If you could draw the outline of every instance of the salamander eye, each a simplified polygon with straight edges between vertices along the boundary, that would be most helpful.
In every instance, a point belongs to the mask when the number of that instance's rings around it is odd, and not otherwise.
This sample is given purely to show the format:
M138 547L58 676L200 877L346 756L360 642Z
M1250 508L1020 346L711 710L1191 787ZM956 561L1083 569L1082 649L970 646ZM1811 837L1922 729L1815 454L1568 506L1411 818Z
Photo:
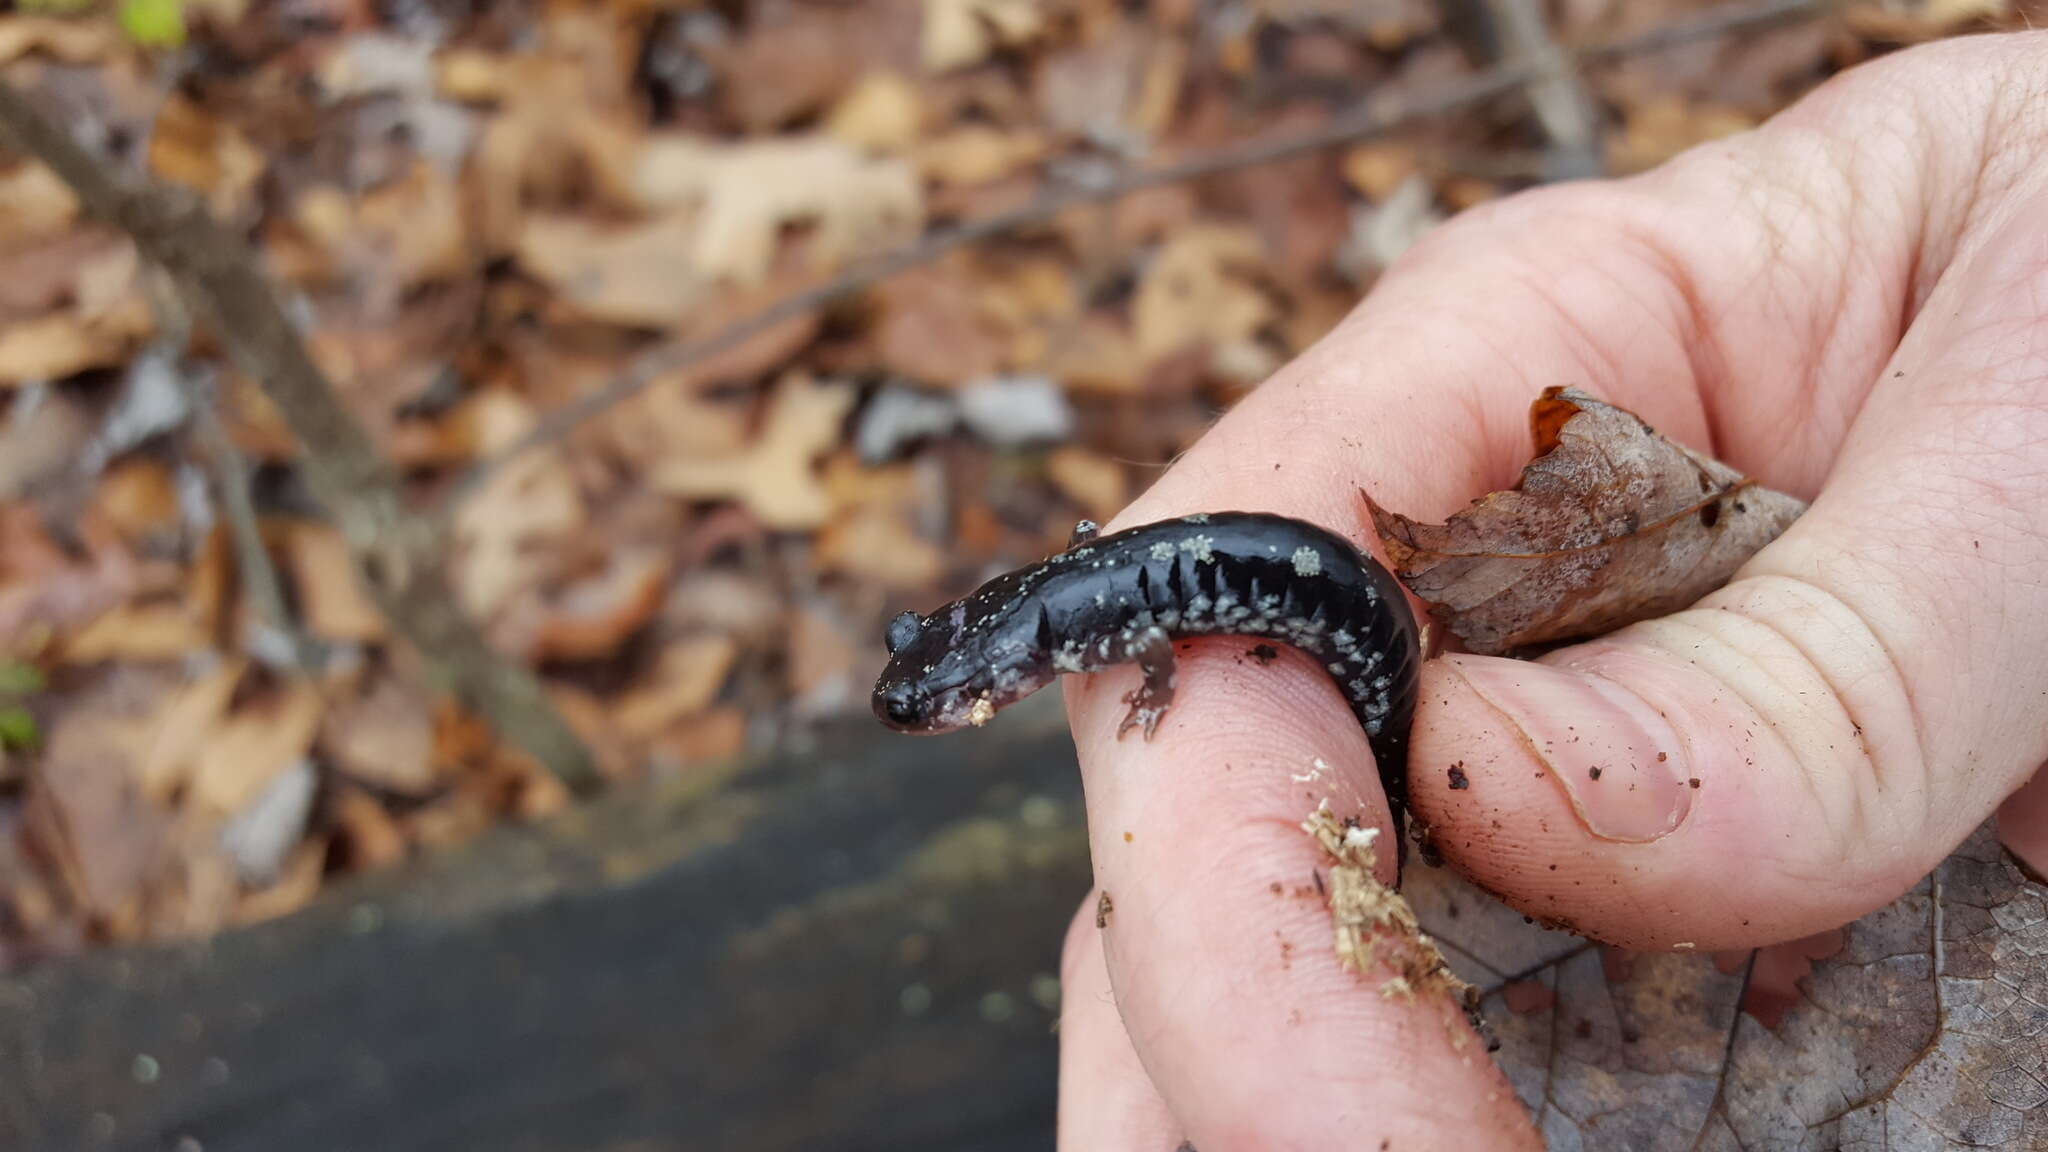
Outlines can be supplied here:
M906 611L893 618L886 629L885 640L888 651L893 654L908 645L915 639L921 625L921 619L915 611Z

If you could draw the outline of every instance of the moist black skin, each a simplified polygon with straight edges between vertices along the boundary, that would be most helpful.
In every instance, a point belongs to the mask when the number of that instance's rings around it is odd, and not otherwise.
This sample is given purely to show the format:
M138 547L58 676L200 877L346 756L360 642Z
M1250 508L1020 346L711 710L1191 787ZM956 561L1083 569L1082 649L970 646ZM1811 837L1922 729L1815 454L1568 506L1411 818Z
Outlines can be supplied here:
M1316 658L1344 694L1369 737L1397 830L1397 861L1404 856L1406 747L1419 681L1419 631L1399 584L1382 566L1336 535L1307 522L1263 513L1226 512L1188 516L1101 536L1083 520L1068 551L998 577L964 598L922 617L904 612L887 630L892 657L873 690L873 709L883 723L902 732L937 733L985 722L997 711L1050 683L1058 673L1092 671L1121 663L1137 663L1144 675L1118 734L1142 726L1148 739L1173 702L1173 639L1194 636L1244 636L1291 645Z

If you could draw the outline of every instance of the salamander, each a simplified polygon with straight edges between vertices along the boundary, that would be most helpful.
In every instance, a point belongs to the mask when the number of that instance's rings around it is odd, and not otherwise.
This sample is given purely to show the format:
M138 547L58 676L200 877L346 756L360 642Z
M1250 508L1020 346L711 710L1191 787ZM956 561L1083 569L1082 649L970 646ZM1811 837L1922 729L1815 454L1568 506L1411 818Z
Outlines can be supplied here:
M1404 856L1406 745L1419 685L1419 630L1399 584L1385 568L1334 533L1304 521L1262 513L1222 512L1187 516L1100 536L1093 522L1080 522L1066 551L1003 575L926 616L907 611L890 622L885 640L891 656L874 689L872 708L883 724L903 732L936 733L984 723L1002 708L1051 683L1055 676L1135 662L1143 673L1117 734L1140 727L1149 740L1174 700L1174 639L1192 636L1239 635L1290 644L1317 659L1349 701L1372 747L1397 830L1397 859Z

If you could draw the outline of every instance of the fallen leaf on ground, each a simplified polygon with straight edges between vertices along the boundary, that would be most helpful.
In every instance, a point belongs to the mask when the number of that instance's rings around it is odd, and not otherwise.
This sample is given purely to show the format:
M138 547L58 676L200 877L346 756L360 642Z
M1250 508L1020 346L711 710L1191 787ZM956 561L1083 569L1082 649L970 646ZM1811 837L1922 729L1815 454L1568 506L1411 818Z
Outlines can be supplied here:
M925 68L936 73L978 64L999 48L1020 46L1030 41L1040 30L1044 19L1038 0L925 0L920 57Z
M1080 448L1069 446L1056 449L1047 458L1048 473L1062 494L1079 506L1093 519L1104 523L1121 510L1128 501L1128 483L1124 468L1115 461Z
M746 453L724 458L709 457L668 461L656 472L654 482L662 491L688 499L737 499L746 505L767 527L778 530L808 530L822 525L831 510L824 489L815 472L815 461L842 439L842 426L856 396L846 384L814 382L800 375L787 378L775 389L760 436Z
M434 728L430 702L422 690L388 667L371 673L364 688L338 694L322 719L319 744L327 759L346 776L374 788L402 796L424 796L439 783L433 758Z
M132 935L140 926L143 905L166 830L162 812L144 797L134 774L137 754L142 750L147 713L165 678L119 670L97 677L88 688L73 691L49 734L47 747L31 780L29 821L44 854L54 860L73 897L117 936Z
M810 254L816 265L827 268L915 235L923 223L922 194L914 172L903 160L869 157L824 134L726 145L674 134L650 137L640 151L633 193L642 206L654 211L695 207L694 238L684 264L669 272L748 287L767 279L784 227L806 223L814 225Z
M332 524L302 519L288 522L281 533L282 552L291 581L300 620L309 633L324 640L352 643L371 643L382 639L386 625L382 615L362 584L346 541Z
M167 803L187 782L199 758L226 715L235 690L248 666L244 660L231 660L168 693L146 726L147 744L139 763L138 780L144 794L157 803Z
M934 384L957 385L996 372L1001 364L1006 341L983 316L976 301L974 283L957 261L944 265L921 268L890 279L874 292L879 315L874 340L884 368L911 380Z
M1434 618L1476 652L1488 654L1597 634L1685 607L1724 583L1739 566L1803 512L1803 502L1756 484L1730 468L1660 436L1634 415L1569 387L1547 389L1530 409L1536 453L1516 488L1488 495L1440 526L1413 521L1366 499L1396 572L1409 589L1432 605Z
M320 693L310 682L295 680L281 683L264 694L237 707L202 749L192 776L190 801L199 813L225 819L239 813L271 783L309 753L326 704Z
M1277 316L1273 302L1250 281L1266 258L1256 238L1247 230L1215 226L1200 226L1179 233L1169 240L1148 265L1132 303L1132 320L1138 356L1148 365L1196 344L1219 350L1251 340L1258 330Z
M529 656L538 660L595 660L611 655L654 616L663 602L669 571L668 557L657 552L644 550L614 552L603 570L578 581L551 597Z
M458 590L467 609L481 618L489 618L521 590L531 587L552 564L549 545L563 543L586 523L583 495L561 451L545 448L520 454L493 471L486 482L465 500L455 514L456 570ZM485 454L499 450L531 425L532 412L520 406L491 429L492 440L478 445Z
M738 654L738 645L731 636L714 634L689 638L664 648L648 681L624 695L613 710L614 719L622 735L633 741L650 740L680 720L704 710L719 696Z
M556 288L561 298L585 318L623 325L665 328L682 323L704 300L709 284L699 273L700 227L686 215L670 214L632 225L612 225L577 216L552 216L529 214L518 234L515 252L524 267Z
M875 72L863 77L834 107L825 120L825 129L835 137L853 146L875 153L897 153L910 149L922 131L923 110L918 90L907 80L895 72Z

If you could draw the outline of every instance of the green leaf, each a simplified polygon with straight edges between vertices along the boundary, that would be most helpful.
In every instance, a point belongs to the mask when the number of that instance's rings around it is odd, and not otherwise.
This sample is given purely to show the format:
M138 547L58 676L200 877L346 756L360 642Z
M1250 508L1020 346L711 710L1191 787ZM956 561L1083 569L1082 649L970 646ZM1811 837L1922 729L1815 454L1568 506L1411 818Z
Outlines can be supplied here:
M142 46L173 48L181 46L186 40L186 28L182 8L182 0L120 0L118 19L121 27L132 41Z
M0 695L18 696L42 691L46 685L41 670L32 665L8 661L0 661Z
M34 717L24 708L16 706L0 709L0 747L23 749L33 747L39 743L40 733Z

